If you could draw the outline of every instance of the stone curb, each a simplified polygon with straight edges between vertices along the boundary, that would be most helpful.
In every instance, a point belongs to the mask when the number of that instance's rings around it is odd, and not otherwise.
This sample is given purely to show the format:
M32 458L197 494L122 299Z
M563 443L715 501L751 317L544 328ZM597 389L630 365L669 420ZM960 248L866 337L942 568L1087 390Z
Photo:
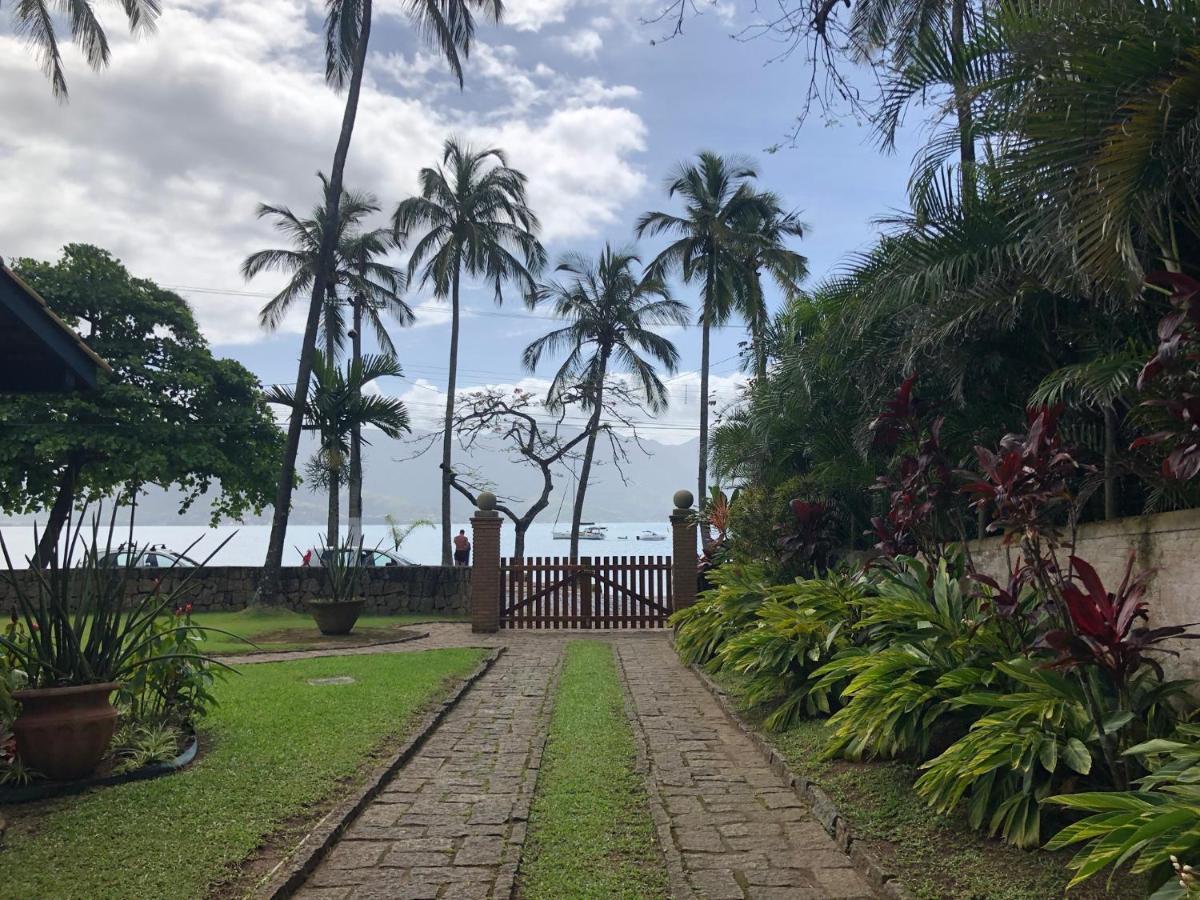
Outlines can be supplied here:
M852 825L840 812L829 795L815 782L791 771L784 757L754 728L743 719L728 694L697 665L691 663L689 667L716 700L727 717L748 737L777 773L787 781L798 797L809 806L814 816L874 887L885 897L895 900L914 900L914 896L899 881L894 873L876 858L865 842L855 838Z
M265 885L252 891L253 895L271 900L287 900L300 888L352 822L384 788L391 779L418 751L449 712L475 683L487 672L505 650L502 646L489 654L472 673L467 676L455 691L426 716L418 729L407 739L398 752L369 776L367 782L352 795L341 802L316 824L293 853L276 866Z
M285 661L297 659L344 655L346 651L379 648L406 643L430 637L430 631L411 633L401 637L365 643L340 646L316 647L308 649L270 650L253 651L243 655L213 657L217 662L232 666ZM296 656L296 654L310 654L303 657ZM421 623L422 625L435 623Z

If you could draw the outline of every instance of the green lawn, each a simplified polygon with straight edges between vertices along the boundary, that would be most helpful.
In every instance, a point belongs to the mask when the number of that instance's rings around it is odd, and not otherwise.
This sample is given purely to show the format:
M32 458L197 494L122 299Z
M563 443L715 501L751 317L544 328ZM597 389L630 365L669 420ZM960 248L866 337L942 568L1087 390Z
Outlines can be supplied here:
M332 657L249 666L216 687L220 705L205 722L207 752L195 764L177 775L95 791L89 795L4 810L11 823L0 849L0 898L200 898L213 883L236 873L238 864L282 825L293 846L311 823L315 804L345 791L376 750L394 751L423 708L480 663L484 650L457 649L416 653ZM355 684L314 686L307 679L344 675L357 679Z
M809 720L781 733L766 735L787 761L792 770L817 782L829 795L860 837L897 873L902 884L922 900L946 898L986 898L990 900L1049 900L1066 896L1073 900L1093 900L1097 898L1140 898L1146 895L1137 884L1123 878L1114 882L1111 892L1105 892L1103 876L1065 893L1070 874L1065 865L1071 854L1025 851L985 837L971 829L964 816L939 816L916 796L913 785L918 773L913 765L896 761L859 763L820 760L829 739L824 720ZM722 674L715 679L735 698L740 695L740 679ZM742 712L752 722L759 718L753 709Z
M320 634L311 616L290 610L269 608L265 609L247 609L239 612L197 613L192 617L196 624L226 631L255 642L260 650L283 651L362 643L395 637L397 632L407 627L435 621L467 621L466 617L432 614L362 615L349 637L327 638ZM257 652L254 646L222 634L210 633L205 636L204 652L214 655L224 655Z
M568 643L564 667L557 693L548 740L529 821L529 835L521 866L519 895L528 900L554 900L592 898L660 898L668 895L668 880L648 806L644 778L634 771L635 746L610 645L592 640Z

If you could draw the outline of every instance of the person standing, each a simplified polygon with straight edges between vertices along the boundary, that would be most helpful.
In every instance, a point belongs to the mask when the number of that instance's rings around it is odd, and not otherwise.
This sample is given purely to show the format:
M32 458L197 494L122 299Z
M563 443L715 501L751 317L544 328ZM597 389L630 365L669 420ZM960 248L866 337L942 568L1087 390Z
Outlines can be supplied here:
M465 567L469 565L471 545L469 538L465 535L465 530L460 529L458 535L453 538L454 551L454 565Z

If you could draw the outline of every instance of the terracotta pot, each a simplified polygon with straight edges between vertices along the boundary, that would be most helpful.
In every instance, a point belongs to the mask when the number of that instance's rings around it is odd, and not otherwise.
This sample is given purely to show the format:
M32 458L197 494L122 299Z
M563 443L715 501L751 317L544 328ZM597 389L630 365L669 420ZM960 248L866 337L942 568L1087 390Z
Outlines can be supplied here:
M108 748L115 729L118 713L109 701L109 695L120 686L112 682L101 684L16 691L13 696L22 706L22 711L11 727L16 739L18 757L27 765L52 780L67 781L84 777L94 770Z
M325 601L307 601L307 607L314 618L322 634L330 636L346 635L351 632L364 607L366 600L358 600L333 602Z

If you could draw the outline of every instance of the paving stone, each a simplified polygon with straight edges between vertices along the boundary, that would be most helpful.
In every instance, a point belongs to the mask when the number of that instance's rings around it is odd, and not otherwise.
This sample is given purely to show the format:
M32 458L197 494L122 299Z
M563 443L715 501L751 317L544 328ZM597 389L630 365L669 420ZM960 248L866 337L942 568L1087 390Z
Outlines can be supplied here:
M310 877L299 896L337 900L452 898L456 900L508 896L526 832L524 822L513 822L527 811L534 780L527 776L547 726L549 686L562 652L562 640L518 640L462 698L427 742L364 811ZM510 855L514 863L501 864Z
M670 821L670 833L689 888L696 896L730 900L774 900L824 900L836 897L875 897L867 881L859 874L783 777L766 764L757 746L729 718L696 676L680 663L667 638L659 640L614 639L649 753L652 779Z

